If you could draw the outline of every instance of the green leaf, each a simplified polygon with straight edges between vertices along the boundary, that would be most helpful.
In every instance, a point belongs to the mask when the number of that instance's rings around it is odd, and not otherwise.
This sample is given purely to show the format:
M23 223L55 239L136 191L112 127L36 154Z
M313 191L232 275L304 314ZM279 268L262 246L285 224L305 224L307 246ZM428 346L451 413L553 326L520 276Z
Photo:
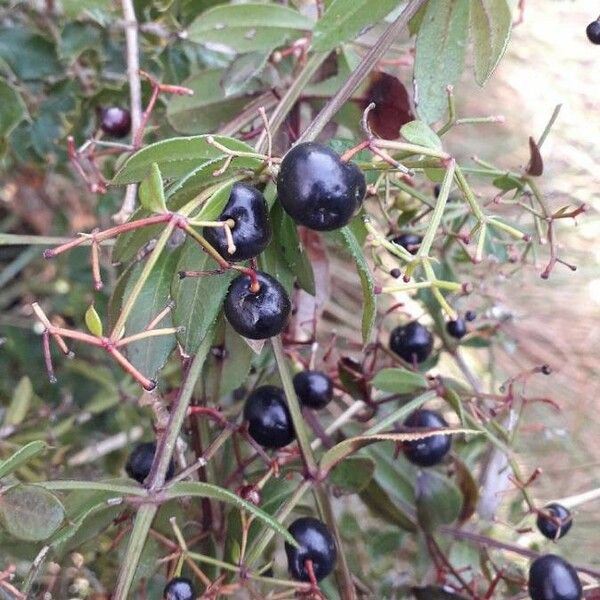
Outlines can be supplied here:
M143 227L126 232L118 236L111 254L113 262L127 262L134 258L140 249L148 242L159 235L165 223ZM140 207L133 214L128 223L151 215L151 213L145 209Z
M308 293L314 296L316 292L314 273L310 259L302 243L299 238L297 228L291 217L281 210L281 217L277 223L274 217L273 221L275 238L274 243L279 242L279 246L285 260L290 269L297 279L299 286ZM278 204L273 209L272 216L276 216Z
M103 333L103 328L101 320L93 304L87 308L85 315L85 322L88 329L94 336L101 337Z
M150 171L155 162L164 178L173 178L185 176L197 168L200 163L216 159L224 160L226 156L223 151L209 144L207 140L207 134L193 137L178 137L165 140L146 146L128 159L111 182L115 185L121 185L138 182L144 179ZM231 150L241 152L254 152L254 149L243 142L224 136L213 136L215 141ZM234 158L232 162L234 166L246 168L257 168L262 162L258 159L246 158L242 159ZM215 165L215 170L221 165Z
M194 134L215 131L239 113L250 101L249 94L260 88L253 84L243 92L231 94L227 97L221 83L225 72L220 69L210 69L199 72L182 83L195 92L192 96L173 96L167 106L167 120L174 129L181 133Z
M421 119L428 123L432 123L442 118L447 106L447 86L457 82L463 70L468 38L470 0L437 0L429 3L417 37L414 73L417 103L417 111Z
M442 433L448 435L462 433L469 433L473 434L480 433L474 430L459 428L406 428L402 432L385 432L358 436L346 439L325 452L321 458L320 463L320 470L323 474L327 474L334 467L348 456L369 445L383 441L401 442L416 441L439 435Z
M502 176L498 177L493 180L493 185L499 189L505 191L509 191L513 189L518 189L522 187L523 183L519 180L507 174Z
M243 509L250 513L285 539L285 541L297 548L297 543L285 527L280 524L277 520L261 509L239 497L239 496L228 490L212 484L201 482L177 482L170 485L165 489L164 493L167 498L192 497L198 497L209 498L235 505L239 509Z
M490 78L505 52L509 41L512 25L512 17L511 10L506 0L472 0L471 5L471 27L474 44L474 63L475 77L478 84L483 86Z
M239 387L246 381L254 356L253 351L241 336L234 331L222 316L217 327L213 345L221 349L223 354L212 356L208 356L205 365L202 379L208 394L212 394L216 397L223 397Z
M411 532L416 532L417 528L411 516L404 512L385 490L376 480L372 480L360 493L360 497L364 504L378 517L404 530Z
M57 58L56 49L53 43L45 38L24 27L13 24L12 26L0 28L0 58L6 62L19 79L27 81L32 80L38 80L48 76L60 74L63 69Z
M27 113L25 105L18 91L13 88L5 79L0 77L0 137L8 136L11 132L25 117Z
M66 15L69 19L73 19L79 16L84 12L101 10L108 11L111 5L111 0L62 0L61 5Z
M33 397L33 389L31 381L28 376L23 376L19 381L13 392L11 403L6 410L4 417L4 425L10 426L13 425L18 425L23 422L30 408Z
M29 443L15 451L10 457L0 462L0 479L12 473L24 464L36 456L44 452L48 449L48 445L44 441L37 440Z
M94 49L98 51L102 49L101 29L90 23L72 22L67 23L60 34L60 43L58 48L58 52L61 58L73 61L77 59L81 54L87 50Z
M329 5L323 16L318 22L314 29L312 47L314 51L321 52L329 51L344 42L352 40L363 33L367 28L381 21L400 4L398 0L348 0L333 0Z
M105 481L83 480L52 480L54 481L39 482L38 486L48 490L67 491L96 491L109 492L115 495L124 496L132 495L137 496L145 496L149 491L140 485L135 485L124 483L120 483L120 481L131 481L129 480L109 480Z
M416 505L419 522L425 531L432 532L440 525L453 523L460 514L463 502L461 492L449 478L433 470L422 470L418 476L416 486Z
M139 190L139 197L142 207L154 213L163 213L167 212L166 202L164 194L162 178L160 170L156 162L153 162L150 168L150 172L142 181Z
M402 137L411 143L438 150L442 150L442 143L438 135L423 121L415 120L403 125L400 130Z
M39 486L31 485L18 485L9 489L0 496L0 522L6 531L12 536L18 539L30 541L37 541L46 540L61 526L65 515L63 506L55 495Z
M181 251L179 249L171 250L167 249L161 253L154 267L151 271L136 300L129 316L125 324L125 336L131 335L142 332L153 318L168 305L170 297L171 281L176 270ZM166 362L176 343L174 334L146 338L129 344L125 347L127 356L131 363L142 373L153 380ZM146 263L141 262L135 265L125 287L123 298L128 298ZM157 328L173 327L172 317L170 313L158 324Z
M427 387L427 380L422 374L413 372L402 368L384 368L379 371L373 379L372 384L378 389L385 392L396 393L410 393Z
M221 80L221 84L225 97L234 96L247 89L254 79L260 75L264 69L271 52L260 51L243 54L234 60L225 71Z
M206 276L175 280L173 287L173 296L175 300L176 306L173 316L175 326L185 328L176 335L185 352L194 355L218 316L230 282L235 275L231 270L223 274ZM202 271L216 269L217 265L206 253L202 251L194 240L188 239L184 244L180 259L175 270L176 278L179 271L192 270Z
M363 294L363 304L362 331L363 342L366 344L370 341L371 333L375 322L376 314L376 301L374 291L374 282L371 271L366 261L363 251L351 229L347 226L341 229L337 232L337 236L354 259L360 280Z
M194 42L212 45L229 52L242 53L263 50L270 50L301 37L304 31L310 31L313 25L312 21L294 9L275 4L248 3L218 6L199 15L188 28L189 39Z
M359 493L371 483L375 469L375 463L371 458L365 457L349 457L340 463L333 469L328 478L328 483L338 488L340 488L346 493Z

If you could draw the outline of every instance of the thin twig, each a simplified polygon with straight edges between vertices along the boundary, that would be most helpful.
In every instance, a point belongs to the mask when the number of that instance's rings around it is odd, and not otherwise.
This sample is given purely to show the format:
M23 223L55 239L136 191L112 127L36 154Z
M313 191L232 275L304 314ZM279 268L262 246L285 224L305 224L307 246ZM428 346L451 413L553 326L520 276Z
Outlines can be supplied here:
M138 25L132 0L121 0L122 7L125 23L127 71L130 93L130 108L132 127L132 139L135 139L141 124L142 115L141 86L139 74L139 58ZM131 184L127 186L121 209L113 218L117 222L122 223L128 220L134 210L137 193L137 184Z

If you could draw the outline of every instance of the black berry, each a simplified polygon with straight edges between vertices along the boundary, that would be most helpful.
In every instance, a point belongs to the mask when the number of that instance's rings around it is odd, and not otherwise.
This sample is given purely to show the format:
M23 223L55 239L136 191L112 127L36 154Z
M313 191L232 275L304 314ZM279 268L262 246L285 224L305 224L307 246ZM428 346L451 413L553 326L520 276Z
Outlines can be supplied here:
M421 243L423 238L419 235L411 233L403 233L393 238L392 242L403 247L404 248L413 255L416 254Z
M266 339L279 334L286 327L291 309L291 304L287 293L281 284L267 273L257 272L256 276L259 289L255 292L251 290L252 280L249 275L241 275L232 281L224 303L224 312L227 319L235 331L245 337L252 339Z
M286 542L285 546L288 562L288 567L291 575L294 579L302 581L309 581L310 577L305 564L307 560L311 560L316 579L321 580L331 573L335 565L337 554L334 538L324 523L315 518L304 517L296 520L291 524L288 530L292 536L298 543L300 547L295 548Z
M412 364L414 362L420 363L426 360L429 356L433 347L433 336L424 326L414 321L402 326L399 326L392 330L390 338L390 349L407 362Z
M470 310L467 310L465 313L465 320L470 322L474 321L477 317L477 315L474 311Z
M164 590L163 595L164 600L193 600L197 597L191 581L183 577L177 577L170 580L167 584Z
M567 534L572 525L572 517L570 511L559 503L551 503L544 507L538 515L536 524L540 532L549 539L553 540L557 540Z
M295 374L293 381L294 388L301 403L308 408L317 409L322 409L333 399L333 383L330 377L326 374L320 371L312 370L306 370Z
M448 452L451 446L451 438L449 435L441 434L413 441L403 443L403 450L406 457L410 462L419 466L426 467L432 466L438 464ZM421 409L414 412L405 420L404 425L409 428L417 427L432 428L437 428L448 427L447 422L437 412L425 409Z
M126 137L130 133L131 127L131 115L129 110L116 106L113 107L99 108L98 111L101 129L108 135L118 138Z
M600 19L592 22L588 25L586 29L586 33L588 38L593 44L600 45Z
M267 448L281 448L291 443L295 438L295 433L283 390L274 386L266 385L257 388L247 398L244 408L244 418L248 424L248 431L251 437L259 444Z
M532 600L582 600L582 586L576 571L567 561L556 555L548 554L537 558L531 565L529 571L528 589Z
M203 235L222 257L233 262L240 261L255 257L265 249L271 240L272 232L268 208L263 194L254 187L241 183L236 183L232 188L228 202L220 216L219 221L232 220L235 224L231 231L236 250L232 255L228 251L228 244L225 232L222 227L210 227L204 229Z
M392 270L391 268L390 274L393 278L398 279L401 275L402 274L400 269L398 268L393 268Z
M338 229L347 224L358 210L366 193L366 184L363 174L354 164L342 162L337 154L327 147L312 142L295 145L285 156L282 161L277 181L278 198L286 212L298 223L316 231L328 231Z
M435 184L434 187L434 197L437 198L438 198L441 190L441 184Z
M150 472L156 451L156 442L147 442L137 445L131 453L126 464L125 469L128 476L143 484ZM173 461L170 462L166 476L166 479L170 479L173 476L175 468Z
M456 320L446 322L446 330L449 336L459 339L465 336L467 332L466 323L463 318L459 318Z

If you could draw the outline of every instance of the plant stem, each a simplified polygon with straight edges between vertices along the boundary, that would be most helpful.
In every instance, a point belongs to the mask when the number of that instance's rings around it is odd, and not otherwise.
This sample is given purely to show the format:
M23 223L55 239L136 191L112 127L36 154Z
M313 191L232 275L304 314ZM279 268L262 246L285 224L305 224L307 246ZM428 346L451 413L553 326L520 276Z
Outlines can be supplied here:
M408 4L398 17L385 31L375 44L363 58L357 67L338 91L329 101L300 137L298 141L311 141L315 139L325 126L343 105L352 95L393 43L397 40L399 35L414 15L427 0L409 0Z
M138 25L132 0L121 0L122 8L125 24L127 73L129 86L132 129L132 139L136 136L141 124L142 109L141 96L141 84L139 74L139 58ZM120 211L113 217L115 221L124 223L134 211L137 192L137 184L129 184L127 188Z
M272 136L280 126L302 93L305 87L327 57L329 53L314 53L308 60L273 112L269 121L269 128ZM257 151L262 153L266 150L268 143L268 134L265 129L258 140L255 147Z
M195 385L201 374L205 360L211 347L214 332L210 329L199 348L189 368L178 398L175 403L165 432L158 444L151 471L148 477L148 488L150 493L155 492L164 486L165 478L181 428L186 416ZM148 533L153 519L158 508L156 504L145 504L140 507L137 513L130 536L128 546L122 564L113 598L115 600L126 600L128 596Z
M337 550L336 580L343 600L356 600L356 593L355 588L346 558L346 553L343 548L341 538L331 503L328 491L324 483L317 483L313 491L319 508L321 516L331 531L336 542Z
M283 387L292 419L299 447L306 470L309 477L314 477L317 472L317 467L304 422L301 410L288 368L282 342L280 336L276 336L271 339L273 349Z

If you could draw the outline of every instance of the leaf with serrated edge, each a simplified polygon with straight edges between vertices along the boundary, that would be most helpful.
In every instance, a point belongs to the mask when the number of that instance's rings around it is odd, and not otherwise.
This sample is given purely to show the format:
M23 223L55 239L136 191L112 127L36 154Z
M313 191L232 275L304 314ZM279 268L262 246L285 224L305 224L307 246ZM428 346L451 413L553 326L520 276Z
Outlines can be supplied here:
M369 342L375 321L376 313L376 300L374 292L374 283L371 271L368 265L363 252L354 234L347 225L339 230L339 236L347 250L351 253L356 265L360 280L363 294L363 300L362 335L364 344Z
M297 543L288 531L278 521L262 510L254 505L244 500L239 496L228 490L212 484L201 482L176 482L166 487L164 494L167 498L190 497L199 497L208 498L233 504L239 508L245 510L253 515L280 535L289 543L297 548Z
M215 159L222 159L227 156L223 151L208 143L208 135L187 137L176 137L151 144L138 151L128 159L115 176L112 182L113 185L121 185L139 182L146 177L155 162L164 178L172 178L185 176L198 167L199 164ZM252 147L236 139L223 136L214 135L214 140L231 150L239 152L255 152ZM245 159L245 167L250 162L257 166L261 164L259 159ZM235 164L237 159L231 161Z
M383 441L402 442L407 442L416 441L440 435L473 434L480 434L475 430L460 428L406 428L401 432L379 433L375 434L358 436L343 441L327 451L322 457L320 463L320 469L323 474L327 473L337 464L346 457L371 444Z
M10 457L5 460L0 462L0 478L7 476L36 456L47 450L49 446L43 441L37 440L29 443L15 451Z
M447 107L447 86L457 82L463 70L468 38L470 0L438 0L429 3L417 37L414 76L417 111L421 119L428 123L433 123L442 117Z
M478 84L482 86L488 81L505 53L509 41L512 25L512 17L511 10L506 0L472 0L471 7L471 28L474 44L474 63L475 77Z

